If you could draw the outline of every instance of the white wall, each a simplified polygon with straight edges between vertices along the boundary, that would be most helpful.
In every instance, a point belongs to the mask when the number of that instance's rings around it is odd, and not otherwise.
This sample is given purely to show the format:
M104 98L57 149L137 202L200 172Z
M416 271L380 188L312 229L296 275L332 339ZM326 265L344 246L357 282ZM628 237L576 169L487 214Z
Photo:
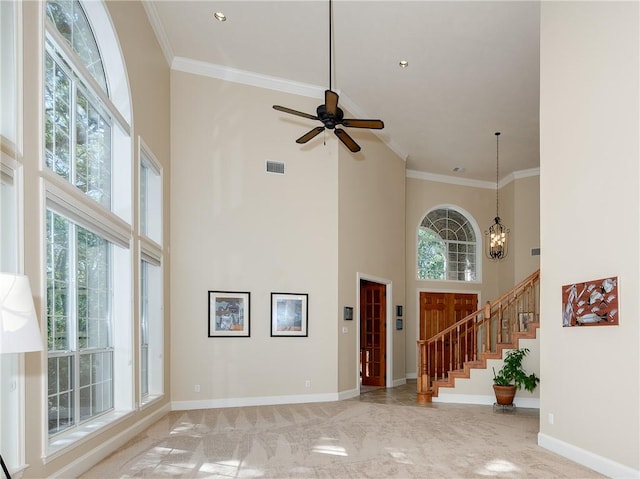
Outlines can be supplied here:
M638 2L543 2L541 21L541 327L541 385L540 444L613 477L640 477L640 399L639 212L639 141L640 137L639 78L640 65L639 6ZM562 328L561 316L561 289L564 285L611 276L619 277L619 326Z

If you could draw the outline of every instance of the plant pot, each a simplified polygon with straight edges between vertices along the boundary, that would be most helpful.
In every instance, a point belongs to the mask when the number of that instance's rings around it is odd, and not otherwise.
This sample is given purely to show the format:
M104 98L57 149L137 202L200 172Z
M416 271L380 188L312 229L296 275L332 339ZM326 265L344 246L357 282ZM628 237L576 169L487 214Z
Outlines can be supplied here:
M494 385L493 386L497 404L502 405L512 405L516 392L516 387L512 385L506 386Z

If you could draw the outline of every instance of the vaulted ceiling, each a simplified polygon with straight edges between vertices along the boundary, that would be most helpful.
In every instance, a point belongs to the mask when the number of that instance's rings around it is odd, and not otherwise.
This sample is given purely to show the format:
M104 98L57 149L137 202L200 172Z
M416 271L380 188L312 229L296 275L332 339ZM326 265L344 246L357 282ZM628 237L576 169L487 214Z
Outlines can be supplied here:
M378 136L407 161L407 169L431 174L496 183L496 131L500 131L500 179L514 172L539 167L539 37L540 3L523 1L403 1L333 0L333 89L340 93L340 103L352 117L383 119L385 126ZM329 0L281 1L198 1L146 0L145 7L168 61L175 67L182 61L200 62L225 76L247 76L298 92L304 87L323 104L323 92L329 85ZM223 12L227 19L224 23L213 19L214 12ZM309 127L300 131L301 135L317 124L309 119ZM403 59L409 63L404 69L398 65ZM284 114L274 111L274 122ZM287 104L290 108L303 109L296 104Z

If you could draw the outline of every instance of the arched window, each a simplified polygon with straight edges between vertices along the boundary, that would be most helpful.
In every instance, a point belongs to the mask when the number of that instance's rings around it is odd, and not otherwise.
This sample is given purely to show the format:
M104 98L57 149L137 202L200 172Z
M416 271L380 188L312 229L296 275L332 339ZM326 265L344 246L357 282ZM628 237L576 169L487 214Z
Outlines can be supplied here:
M133 409L133 375L131 363L132 286L130 245L133 232L131 190L132 164L130 129L130 102L110 97L110 80L120 84L126 77L123 61L104 5L99 2L82 3L77 0L47 0L46 5L44 108L44 186L46 201L45 223L47 348L48 352L47 392L48 429L50 438L48 452L52 452L115 418L121 412Z
M476 231L477 227L460 211L447 207L431 210L423 219L418 229L417 242L417 279L422 280L439 280L472 281L478 280L477 270L478 248Z

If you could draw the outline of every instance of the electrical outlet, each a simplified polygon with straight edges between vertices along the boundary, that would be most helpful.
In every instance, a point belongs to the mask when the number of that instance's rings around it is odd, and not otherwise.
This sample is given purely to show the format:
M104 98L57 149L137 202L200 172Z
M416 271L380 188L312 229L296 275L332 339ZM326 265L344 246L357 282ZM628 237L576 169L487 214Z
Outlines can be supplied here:
M554 415L553 413L549 413L548 416L548 423L551 425L555 424L554 423Z
M198 384L196 384L194 388L194 390L196 393L200 393L201 389L200 385Z
M311 382L310 380L306 380L305 383L305 388L310 388L311 386Z

